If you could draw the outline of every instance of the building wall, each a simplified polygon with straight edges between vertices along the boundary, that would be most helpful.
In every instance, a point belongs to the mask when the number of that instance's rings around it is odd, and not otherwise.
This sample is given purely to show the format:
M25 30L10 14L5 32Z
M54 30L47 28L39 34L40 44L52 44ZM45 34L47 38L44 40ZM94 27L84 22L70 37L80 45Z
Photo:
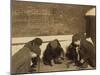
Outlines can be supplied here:
M41 36L52 35L67 35L79 32L85 32L85 28L86 22L84 17L84 13L89 9L93 7L91 6L81 6L75 5L55 4L45 3L27 2L16 1L12 2L12 36L15 37L23 37L38 36L43 35Z

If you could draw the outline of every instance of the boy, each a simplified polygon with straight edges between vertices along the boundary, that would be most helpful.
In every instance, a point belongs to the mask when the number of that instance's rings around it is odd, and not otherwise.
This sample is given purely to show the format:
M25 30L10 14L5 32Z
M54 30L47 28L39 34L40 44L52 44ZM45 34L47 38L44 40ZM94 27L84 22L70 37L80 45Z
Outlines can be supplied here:
M96 53L95 48L92 43L88 41L85 39L85 35L81 33L79 33L75 34L72 38L73 39L75 44L79 46L78 49L78 53L79 57L78 55L79 59L79 60L81 64L80 66L85 65L83 64L88 63L91 67L95 68L96 66Z
M46 49L43 54L43 62L46 66L47 65L53 66L51 61L53 60L55 64L61 64L63 62L60 61L60 57L62 59L64 56L64 52L58 40L56 39L54 40L49 42ZM62 54L63 57L61 57Z
M24 45L24 47L19 50L12 58L12 72L13 74L18 73L22 73L20 74L25 73L29 73L30 69L30 62L33 61L31 67L33 67L37 64L39 57L41 53L41 51L39 47L40 47L41 44L42 46L42 40L39 38L35 38L34 40L30 41Z

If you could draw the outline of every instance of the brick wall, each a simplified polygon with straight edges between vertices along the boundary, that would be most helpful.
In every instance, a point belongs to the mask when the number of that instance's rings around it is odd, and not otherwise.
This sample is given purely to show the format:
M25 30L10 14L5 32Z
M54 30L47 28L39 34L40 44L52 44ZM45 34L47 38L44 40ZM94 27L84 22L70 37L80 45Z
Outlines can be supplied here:
M44 36L49 35L66 35L75 33L80 32L85 32L85 27L86 29L85 24L86 26L84 15L87 10L93 7L91 6L83 6L63 4L64 5L60 4L55 4L45 3L27 2L15 1L13 2L12 3L12 36L15 37L19 37L36 36L43 35L41 36L46 35Z

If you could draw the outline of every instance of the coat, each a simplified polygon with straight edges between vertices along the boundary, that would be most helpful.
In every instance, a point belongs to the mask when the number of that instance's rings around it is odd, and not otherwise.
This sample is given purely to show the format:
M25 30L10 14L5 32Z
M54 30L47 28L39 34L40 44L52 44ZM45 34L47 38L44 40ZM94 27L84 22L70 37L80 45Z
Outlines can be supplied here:
M79 51L80 55L80 59L84 59L84 61L88 63L90 66L95 67L96 67L96 52L95 48L92 44L91 42L90 44L90 42L86 40L82 40L80 44L80 50Z
M36 46L33 46L33 42L35 41L29 41L29 42L25 44L23 48L21 48L13 57L12 55L12 59L11 68L12 66L11 70L12 74L19 73L28 73L30 68L31 58L32 58L31 53L35 53L38 57L39 56L41 52L40 48Z
M77 59L77 54L76 49L76 45L72 42L68 47L66 50L66 57L70 60L76 61Z
M21 48L13 57L12 55L12 59L11 62L12 60L11 65L11 73L14 74L18 73L18 74L22 73L20 74L24 73L28 73L29 71L30 66L31 58L29 51L30 49L26 47Z

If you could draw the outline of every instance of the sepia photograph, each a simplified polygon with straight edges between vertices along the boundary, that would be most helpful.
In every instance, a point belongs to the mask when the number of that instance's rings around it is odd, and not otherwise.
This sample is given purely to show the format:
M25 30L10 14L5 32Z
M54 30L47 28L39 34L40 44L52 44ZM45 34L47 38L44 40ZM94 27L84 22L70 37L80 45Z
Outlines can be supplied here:
M21 74L26 74L43 73L54 72L58 72L65 71L63 72L71 71L90 70L95 70L96 68L96 6L94 5L86 5L72 4L56 3L28 1L12 0L11 1L11 73L12 75Z

